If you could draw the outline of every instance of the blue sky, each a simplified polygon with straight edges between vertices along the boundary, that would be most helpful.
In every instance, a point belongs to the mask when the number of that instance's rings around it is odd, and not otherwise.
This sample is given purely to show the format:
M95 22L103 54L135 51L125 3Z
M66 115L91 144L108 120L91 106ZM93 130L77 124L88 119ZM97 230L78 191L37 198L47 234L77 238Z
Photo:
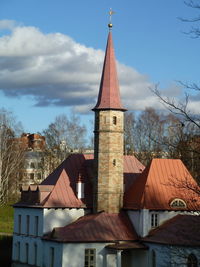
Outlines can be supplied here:
M107 27L108 19L108 13L110 6L117 13L113 15L113 35L116 57L118 61L118 69L122 98L125 106L130 110L142 110L149 106L159 109L163 109L158 100L148 89L158 82L167 96L181 98L184 92L176 81L180 80L184 82L199 82L199 40L190 38L185 34L190 28L191 24L181 22L177 17L189 18L198 16L198 11L185 6L182 0L124 0L103 0L99 1L89 0L0 0L0 106L12 111L22 123L26 132L37 132L47 128L48 124L53 121L56 115L63 113L67 114L72 110L79 113L83 121L88 124L93 115L89 110L94 106L97 95L108 31ZM191 103L191 108L198 112L200 108L200 99L198 94Z

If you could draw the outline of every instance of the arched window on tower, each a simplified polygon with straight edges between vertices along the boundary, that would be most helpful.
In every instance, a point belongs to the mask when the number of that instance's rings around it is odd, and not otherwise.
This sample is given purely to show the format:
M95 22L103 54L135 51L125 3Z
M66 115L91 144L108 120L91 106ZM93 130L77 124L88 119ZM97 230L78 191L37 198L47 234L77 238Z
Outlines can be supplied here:
M187 263L187 267L198 267L198 262L197 257L193 254L192 253L188 256Z

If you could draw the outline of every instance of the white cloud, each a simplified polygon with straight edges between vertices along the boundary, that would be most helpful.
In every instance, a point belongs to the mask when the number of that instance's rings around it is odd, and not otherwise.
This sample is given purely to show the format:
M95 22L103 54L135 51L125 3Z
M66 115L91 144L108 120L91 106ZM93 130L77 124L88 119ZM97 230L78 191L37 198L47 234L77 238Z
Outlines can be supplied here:
M68 36L60 33L45 34L35 27L27 27L18 25L15 21L4 20L0 22L0 29L8 29L12 30L9 35L0 36L0 90L3 90L6 95L11 96L30 95L34 97L37 106L54 105L63 105L74 106L77 111L81 112L85 112L94 106L98 92L103 61L104 53L103 51L87 47L76 42ZM158 100L148 88L153 86L148 77L138 72L134 69L123 64L118 63L118 69L122 99L125 107L129 109L134 109L141 110L149 106L162 108L163 106L159 104ZM179 93L174 89L174 95Z
M13 30L17 24L14 20L0 20L0 30Z

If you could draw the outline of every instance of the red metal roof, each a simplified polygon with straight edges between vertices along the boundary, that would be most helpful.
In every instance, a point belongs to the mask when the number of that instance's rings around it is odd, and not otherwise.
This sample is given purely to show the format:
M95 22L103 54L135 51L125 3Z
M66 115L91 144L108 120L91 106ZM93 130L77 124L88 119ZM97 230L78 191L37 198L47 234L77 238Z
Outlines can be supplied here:
M93 159L93 155L88 154L82 155L84 154L72 154L51 174L41 183L44 185L55 185L52 191L46 200L43 204L43 207L67 207L76 208L83 207L92 208L92 186L91 182L92 178L92 171L91 173ZM85 199L77 199L76 184L78 180L81 173L81 179L84 184L85 194Z
M159 227L151 231L150 232L148 236L142 239L142 241L157 243L172 245L191 246L200 246L200 216L188 215L178 215L163 224Z
M89 154L72 154L51 174L38 186L38 190L37 195L40 191L40 199L43 200L38 203L34 202L39 197L30 198L26 195L29 194L30 195L33 191L29 192L31 188L27 186L26 192L22 192L23 198L20 202L16 204L17 206L22 205L24 206L37 204L37 207L61 207L78 208L83 207L92 208L93 200L92 188L93 170L93 155ZM126 191L138 176L142 171L145 167L133 156L124 156L124 180ZM79 180L80 175L82 180L80 181L84 183L85 199L77 199L76 184ZM48 186L49 189L48 194L41 192ZM41 194L44 196L41 198Z
M120 97L118 80L116 68L115 58L113 44L112 38L112 34L113 33L109 32L104 63L101 80L98 98L97 103L93 110L100 109L110 109L125 110L122 105Z
M87 215L80 218L76 221L64 227L59 227L54 229L51 234L44 238L60 242L102 242L125 241L133 241L139 239L128 217L124 211L118 214L110 214L103 212L100 213Z
M178 198L182 199L187 203L187 208L183 208L186 210L200 210L200 205L199 194L190 189L191 188L200 190L199 188L194 180L184 165L181 160L175 159L153 159L149 166L143 172L134 182L126 193L124 199L124 204L125 208L134 209L139 209L143 208L150 209L155 209L176 210L180 208L171 207L170 204L173 199Z

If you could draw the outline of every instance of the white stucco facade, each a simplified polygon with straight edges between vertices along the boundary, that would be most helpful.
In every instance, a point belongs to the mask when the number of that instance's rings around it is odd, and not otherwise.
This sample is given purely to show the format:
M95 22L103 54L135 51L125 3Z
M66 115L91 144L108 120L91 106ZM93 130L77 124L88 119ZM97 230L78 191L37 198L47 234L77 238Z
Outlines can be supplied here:
M12 266L19 266L19 261L20 262L26 264L34 265L43 267L44 255L46 248L44 244L45 242L40 238L45 234L52 231L54 227L61 227L67 225L88 213L90 210L80 209L71 209L65 208L61 209L59 208L54 209L50 208L44 208L14 207L14 226L13 241L12 260L18 263ZM58 243L55 243L55 250L58 246Z
M166 221L174 217L179 214L191 214L191 212L181 211L159 211L153 210L143 209L141 210L129 210L128 213L130 219L135 229L139 236L144 237L148 234L151 229L156 227L160 225ZM152 215L154 215L157 214L157 226L152 226Z

